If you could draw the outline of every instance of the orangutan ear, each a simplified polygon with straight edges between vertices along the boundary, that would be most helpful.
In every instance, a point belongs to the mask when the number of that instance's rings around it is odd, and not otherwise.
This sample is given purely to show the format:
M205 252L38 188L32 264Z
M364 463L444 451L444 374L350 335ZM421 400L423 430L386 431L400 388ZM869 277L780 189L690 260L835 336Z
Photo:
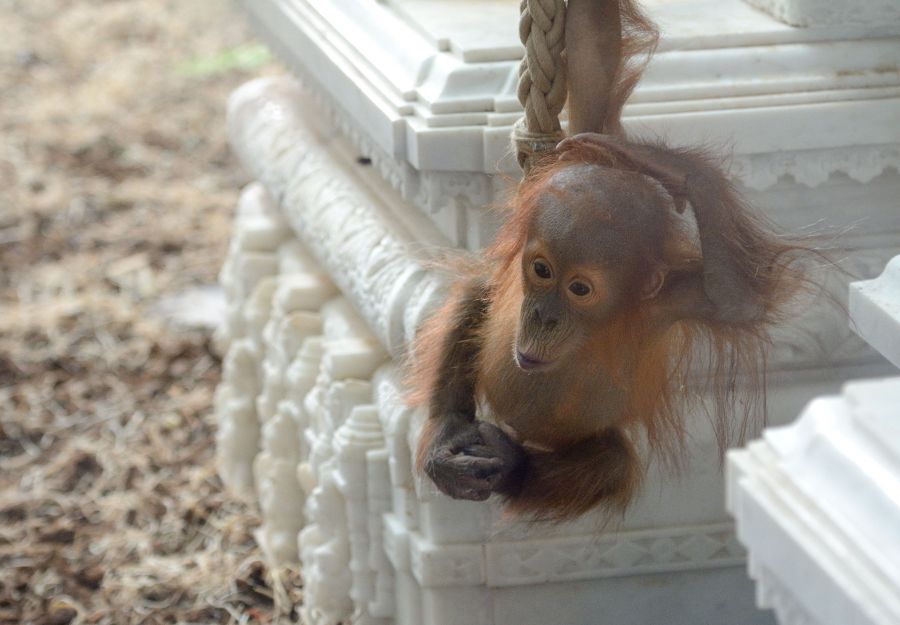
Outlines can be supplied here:
M643 287L641 291L641 299L646 300L654 298L661 290L665 282L666 277L668 273L668 268L662 265L657 265L653 270Z

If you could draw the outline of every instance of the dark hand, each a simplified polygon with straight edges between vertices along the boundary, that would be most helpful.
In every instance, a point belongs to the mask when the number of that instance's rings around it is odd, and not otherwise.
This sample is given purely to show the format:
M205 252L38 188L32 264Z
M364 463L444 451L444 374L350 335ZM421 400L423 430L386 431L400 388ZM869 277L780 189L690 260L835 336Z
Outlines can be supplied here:
M517 490L525 465L526 455L523 449L497 426L483 421L475 421L450 425L439 436L429 453L424 467L425 471L441 491L453 498L480 501L486 500L492 492L507 494Z

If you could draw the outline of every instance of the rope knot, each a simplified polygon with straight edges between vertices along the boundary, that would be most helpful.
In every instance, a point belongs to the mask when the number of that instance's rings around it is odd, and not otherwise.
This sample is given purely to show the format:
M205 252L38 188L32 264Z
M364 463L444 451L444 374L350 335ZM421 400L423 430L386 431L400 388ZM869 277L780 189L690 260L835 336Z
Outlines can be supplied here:
M525 116L514 128L514 142L516 146L519 164L527 171L535 154L553 148L564 138L558 118L566 102L566 86L565 69L562 57L565 45L565 0L522 0L519 35L526 51L519 69L518 99L523 105Z
M566 137L561 128L552 133L532 132L528 129L525 116L514 124L512 136L512 143L517 155L518 164L523 170L527 174L538 159L544 154L554 149Z

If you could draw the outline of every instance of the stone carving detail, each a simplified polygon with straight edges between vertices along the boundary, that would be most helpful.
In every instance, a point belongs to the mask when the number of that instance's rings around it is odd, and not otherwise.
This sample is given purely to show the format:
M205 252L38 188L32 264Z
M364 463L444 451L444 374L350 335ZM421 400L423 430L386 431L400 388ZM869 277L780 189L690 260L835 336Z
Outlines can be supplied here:
M586 542L585 537L518 543L504 543L487 546L488 583L492 585L517 585L635 574L737 565L744 563L744 553L734 536L732 528L728 523L714 526L677 528L645 532L623 532L598 537Z
M304 94L313 99L319 110L326 116L328 126L336 131L351 143L362 158L367 159L385 181L401 194L404 199L408 199L410 183L415 182L411 179L416 175L414 170L406 164L393 157L377 145L339 106L335 106L333 99L328 95L326 89L318 88L304 89ZM315 81L306 72L302 72L307 81Z
M422 540L413 540L410 545L411 567L416 578L424 586L475 586L485 582L483 548L479 545L447 545L437 546L425 545Z
M395 581L390 563L383 547L384 515L390 512L392 503L389 473L390 458L387 449L382 447L378 449L371 449L366 452L366 499L368 516L366 524L368 552L361 554L361 568L366 571L367 584L363 591L354 596L354 601L359 605L367 606L367 611L372 617L388 618L394 615L395 605ZM380 418L380 412L375 410L376 418Z
M364 318L385 346L395 355L402 354L411 339L404 321L412 293L422 290L429 291L434 280L440 281L439 275L424 270L422 261L410 253L409 241L402 239L403 226L374 211L371 203L350 180L340 175L341 169L317 143L298 114L297 102L302 97L293 82L258 82L247 84L232 96L229 115L233 144L251 171L261 163L267 163L266 169L255 172L276 200L284 206L287 220L342 291L350 295Z
M849 146L838 149L771 153L755 155L737 155L733 158L731 175L747 187L758 190L764 190L773 186L784 176L791 176L799 183L809 187L819 186L835 173L844 173L857 182L868 183L889 168L900 169L900 145L891 144L880 146Z
M322 464L323 477L305 505L310 523L299 533L300 559L303 566L305 598L302 613L305 622L314 625L336 625L351 618L354 606L350 597L351 580L349 539L345 529L347 524L345 503L337 483L337 477L333 461Z
M260 432L254 402L258 389L256 377L258 360L249 340L245 339L233 342L224 360L222 380L215 394L215 409L218 416L217 451L219 471L224 483L237 491L247 491L253 489L252 462L258 450Z
M323 306L322 356L318 378L304 399L304 410L310 416L303 434L309 454L301 459L296 473L307 496L305 514L307 523L299 537L300 559L306 574L304 616L313 625L332 625L349 619L354 612L354 597L368 597L372 574L367 571L368 539L368 506L365 468L367 450L384 447L377 420L363 407L372 400L372 387L368 380L387 356L344 300L336 300ZM355 611L366 611L364 601Z
M215 400L219 423L217 446L221 476L227 485L238 490L252 490L252 462L258 450L259 438L259 424L256 412L256 399L262 384L261 362L265 352L262 340L263 329L267 321L278 268L277 250L287 237L287 232L261 186L257 184L247 188L241 196L235 220L235 235L231 241L227 258L220 275L227 302L226 321L217 338L220 345L227 350L223 366L223 382L217 390Z
M490 179L486 174L454 172L424 172L419 177L418 189L411 199L414 205L430 216L440 231L458 247L477 249L486 245L490 242L493 232L486 232L481 223L471 223L480 221L487 208L495 201Z
M375 572L370 565L370 516L374 511L369 509L370 479L378 476L369 474L368 452L383 449L384 441L376 407L368 405L354 407L347 420L334 435L334 445L340 473L340 486L346 502L347 531L350 544L350 569L353 573L349 595L359 613L366 613L375 594Z
M290 387L295 392L312 385L309 372L318 370L318 361L310 362L311 356L321 352L322 319L318 311L326 301L336 295L334 287L326 277L317 272L313 261L298 246L285 244L280 251L282 271L278 277L273 297L272 312L263 332L265 355L262 365L262 388L256 402L258 417L261 423L261 451L253 462L257 493L264 522L259 532L260 541L271 561L277 563L297 561L297 534L303 526L304 497L295 473L301 452L298 424L306 424L305 414L301 416L302 404L288 400L287 392ZM288 375L295 363L304 373L291 380L294 386L288 386Z

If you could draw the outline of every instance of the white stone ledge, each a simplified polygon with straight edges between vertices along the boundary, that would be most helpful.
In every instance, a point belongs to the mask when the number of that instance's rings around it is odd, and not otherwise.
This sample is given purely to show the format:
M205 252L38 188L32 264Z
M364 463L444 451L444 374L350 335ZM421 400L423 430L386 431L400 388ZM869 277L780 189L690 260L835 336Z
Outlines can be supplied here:
M900 469L900 429L897 424L897 408L900 404L900 378L849 383L841 396L813 400L795 424L766 431L762 440L729 454L727 466L727 504L736 519L738 536L750 553L750 574L760 580L763 606L774 607L784 625L800 624L837 625L894 625L900 622Z
M852 328L865 340L900 369L900 256L896 256L889 262L880 276L872 280L855 282L850 285L849 306Z

